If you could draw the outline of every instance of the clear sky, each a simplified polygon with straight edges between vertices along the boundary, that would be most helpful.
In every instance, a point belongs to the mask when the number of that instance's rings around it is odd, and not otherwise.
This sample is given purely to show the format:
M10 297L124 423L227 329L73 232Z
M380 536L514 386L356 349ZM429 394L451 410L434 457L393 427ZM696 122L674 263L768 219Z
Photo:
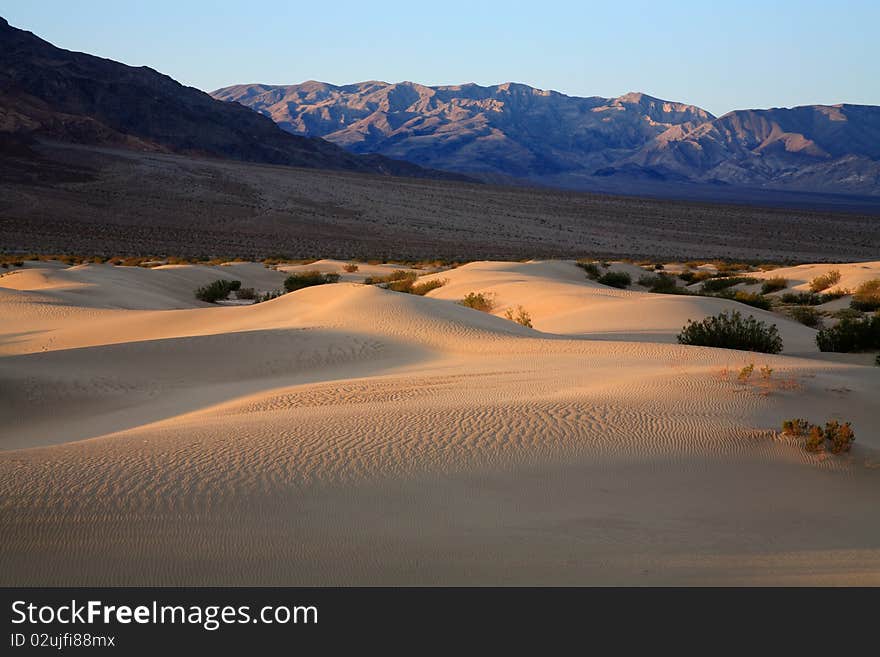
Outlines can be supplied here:
M310 79L341 84L373 79L438 84L520 82L573 95L618 96L631 90L698 105L718 115L733 109L844 102L880 104L880 0L680 1L603 0L599 2L442 0L372 1L335 0L224 2L97 0L2 0L0 12L13 26L27 29L63 48L83 51L135 65L148 65L185 83L208 91L235 83L295 83Z

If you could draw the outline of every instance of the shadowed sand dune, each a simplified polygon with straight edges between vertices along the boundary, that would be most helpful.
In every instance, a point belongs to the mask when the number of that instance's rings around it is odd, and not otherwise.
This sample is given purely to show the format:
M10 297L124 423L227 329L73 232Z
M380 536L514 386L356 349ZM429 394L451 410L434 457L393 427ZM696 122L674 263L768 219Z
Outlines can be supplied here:
M875 518L880 480L880 430L876 417L880 369L817 353L811 328L727 300L622 291L592 283L571 262L485 263L432 274L449 282L424 298L357 284L357 279L380 273L365 266L340 284L309 288L254 306L210 307L192 299L192 288L223 275L260 289L278 288L285 274L247 263L214 268L189 266L142 269L90 265L64 269L34 265L0 280L0 527L4 535L0 583L12 584L576 584L745 583L880 584L880 529ZM733 306L777 323L787 346L782 356L675 345L682 324ZM775 432L783 418L851 419L858 441L847 456L816 456ZM496 294L495 316L465 308L454 302L472 290ZM740 383L723 372L751 362L773 368L772 379ZM534 330L498 317L512 304L529 309ZM343 262L323 261L306 267L335 271Z

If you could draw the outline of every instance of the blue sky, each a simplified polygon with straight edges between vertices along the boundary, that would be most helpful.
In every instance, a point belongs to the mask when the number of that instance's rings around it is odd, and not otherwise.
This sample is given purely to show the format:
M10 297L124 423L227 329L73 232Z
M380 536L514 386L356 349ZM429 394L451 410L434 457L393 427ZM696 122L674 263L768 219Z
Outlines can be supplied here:
M0 12L12 25L30 30L61 47L83 51L135 65L148 65L182 82L208 91L238 82L293 83L314 79L339 84L375 79L433 84L520 82L573 95L613 96L639 90L662 98L693 103L719 115L731 109L845 102L880 104L880 0L827 2L812 1L652 2L605 0L601 2L491 2L446 0L395 2L308 1L198 2L155 0L148 2L108 1L2 0Z

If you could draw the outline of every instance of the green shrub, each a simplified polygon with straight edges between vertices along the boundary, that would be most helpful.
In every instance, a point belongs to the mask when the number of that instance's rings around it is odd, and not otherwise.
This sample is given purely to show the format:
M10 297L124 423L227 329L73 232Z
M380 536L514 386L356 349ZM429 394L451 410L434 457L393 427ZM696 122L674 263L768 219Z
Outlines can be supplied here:
M851 301L850 306L855 309L868 312L880 309L880 279L873 279L862 283L855 291Z
M487 313L492 311L496 305L493 296L488 293L477 293L471 292L466 295L459 303L464 306Z
M838 283L841 278L840 270L831 270L825 274L818 276L811 280L809 287L812 292L820 292L829 288Z
M199 288L195 291L195 297L202 301L210 303L216 303L217 301L226 299L231 292L240 289L241 285L240 281L236 280L218 279L207 285Z
M531 328L533 327L530 315L522 306L518 306L515 312L513 308L508 308L505 312L505 316L508 320L513 321L521 325Z
M337 283L340 278L340 274L336 273L325 273L315 270L310 270L289 275L284 282L285 289L289 292L296 291L307 287L325 284Z
M775 324L769 325L750 316L744 319L738 311L726 311L698 322L689 321L677 337L679 344L716 347L768 353L779 353L784 346Z
M824 434L825 440L830 441L830 450L833 454L837 454L850 451L852 444L855 440L854 432L849 422L841 423L835 420L826 423Z
M627 288L632 282L630 275L625 272L608 272L598 278L596 282L612 287L623 289Z
M273 290L265 293L261 295L257 295L254 303L259 303L272 300L281 296L285 294L285 292L281 290Z
M763 280L761 290L761 294L769 294L786 288L788 283L787 279L783 277L774 277Z
M244 300L254 300L257 298L257 294L254 288L240 288L236 294L236 298Z
M880 314L858 318L843 318L834 326L821 329L816 336L816 341L820 350L824 352L850 352L869 351L880 348Z
M788 313L794 320L811 328L818 328L821 326L822 322L820 313L813 308L806 306L795 306L788 311Z
M598 279L601 275L601 271L598 264L594 261L577 260L575 264L586 272L587 277L592 280Z
M722 278L715 278L703 281L700 291L704 293L708 293L717 292L741 283L749 283L753 282L753 279L745 277L726 277Z

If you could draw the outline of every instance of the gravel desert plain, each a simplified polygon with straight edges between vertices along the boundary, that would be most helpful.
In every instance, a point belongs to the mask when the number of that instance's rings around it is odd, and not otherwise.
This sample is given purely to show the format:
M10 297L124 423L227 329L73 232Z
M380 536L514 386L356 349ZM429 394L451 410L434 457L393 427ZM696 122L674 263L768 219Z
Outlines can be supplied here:
M135 266L28 259L0 270L0 520L4 536L3 585L718 584L880 584L880 534L876 504L880 483L880 371L873 353L820 353L815 330L789 317L780 295L807 295L817 277L837 279L814 310L832 326L863 283L880 277L878 260L742 270L730 289L753 294L772 278L785 280L767 311L727 297L686 294L719 274L719 264L592 262L599 274L629 274L628 289L603 284L572 259L474 262L452 267L322 260L304 264L244 262ZM734 309L776 326L784 348L776 354L677 344L684 324ZM856 438L848 452L808 451L805 436L781 431L784 419L850 422ZM258 297L315 271L329 281L260 301L200 302L192 292L216 280L235 280ZM675 281L677 294L649 291L657 271ZM408 294L380 281L416 280L422 293ZM485 300L481 309L461 304L467 297Z

